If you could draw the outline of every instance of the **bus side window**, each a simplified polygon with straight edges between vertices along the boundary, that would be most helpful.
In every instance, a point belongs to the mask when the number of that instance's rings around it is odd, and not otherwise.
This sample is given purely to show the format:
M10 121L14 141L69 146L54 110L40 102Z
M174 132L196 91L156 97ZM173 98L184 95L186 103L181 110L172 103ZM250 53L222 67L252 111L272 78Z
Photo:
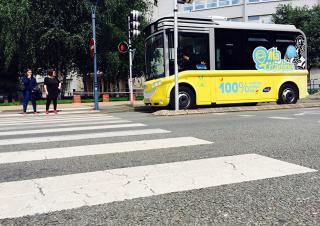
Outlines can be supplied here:
M216 58L215 60L216 66L216 70L241 70L243 66L242 63L242 39L243 33L241 30L221 29L216 29L215 34L216 38L215 43L216 41L216 55L215 53Z
M295 33L291 34L289 33L277 33L275 36L275 46L281 53L282 60L284 58L285 58L286 53L287 49L290 45L295 46L295 40L298 35Z
M271 48L272 46L272 37L270 33L264 32L251 31L247 31L246 45L247 45L246 51L245 54L245 68L243 69L256 70L254 61L252 57L253 52L255 49L256 48L260 46L264 47L267 49Z

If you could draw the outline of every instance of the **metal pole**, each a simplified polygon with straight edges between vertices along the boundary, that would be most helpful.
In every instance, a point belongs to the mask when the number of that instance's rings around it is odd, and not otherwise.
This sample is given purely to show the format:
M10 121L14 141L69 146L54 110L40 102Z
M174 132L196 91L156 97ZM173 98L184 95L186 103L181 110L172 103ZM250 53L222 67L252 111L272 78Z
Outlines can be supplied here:
M129 41L129 86L130 98L130 102L132 106L134 105L133 96L133 92L132 75L132 43L130 31L130 16L128 16L128 25Z
M96 26L95 22L96 18L96 5L93 5L92 8L92 28L93 32L94 48L94 110L99 110L98 89L97 72L97 66L96 41Z
M178 74L178 36L178 14L177 16L178 10L178 5L177 0L174 0L174 52L175 58L174 62L175 74L175 110L178 111L179 109L179 86L178 81L179 83Z

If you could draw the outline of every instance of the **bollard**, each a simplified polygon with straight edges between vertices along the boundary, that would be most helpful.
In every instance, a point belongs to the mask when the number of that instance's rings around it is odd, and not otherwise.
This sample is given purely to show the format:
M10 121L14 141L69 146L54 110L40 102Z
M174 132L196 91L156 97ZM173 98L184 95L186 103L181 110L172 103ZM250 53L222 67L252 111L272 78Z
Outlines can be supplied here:
M79 95L74 95L73 98L73 103L81 103L81 96Z
M109 94L102 94L103 103L104 102L109 102Z

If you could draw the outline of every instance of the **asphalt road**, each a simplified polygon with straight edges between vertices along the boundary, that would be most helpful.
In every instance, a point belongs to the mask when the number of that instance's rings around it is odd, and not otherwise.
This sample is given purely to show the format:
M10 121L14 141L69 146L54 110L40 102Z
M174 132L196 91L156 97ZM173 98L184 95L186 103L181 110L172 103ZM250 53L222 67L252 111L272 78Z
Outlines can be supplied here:
M320 225L320 109L298 109L292 110L246 112L168 117L155 117L148 113L86 114L79 114L51 117L43 123L40 119L46 116L11 119L0 118L0 180L0 209L10 209L8 215L0 215L0 225L249 225ZM98 171L119 172L128 172L135 176L135 167L151 167L155 165L164 166L163 170L172 166L176 171L165 175L172 182L158 185L159 192L151 190L151 185L145 184L153 193L140 192L138 196L121 201L118 196L124 192L128 197L135 192L132 184L130 192L120 186L112 190L112 184L102 180L101 185L112 192L114 201L101 201L106 197L101 193L95 205L89 196L87 202L75 208L64 205L57 207L64 210L52 211L48 210L36 215L30 210L30 216L7 218L5 217L19 213L19 195L28 193L28 189L18 192L29 182L50 178L58 178L60 182L66 180L66 184L54 183L50 185L60 189L75 183L70 175L82 175L98 180ZM133 147L132 142L117 151L117 143L151 140L178 138L185 137L197 138L209 143L197 145L179 144L181 147L174 147L174 142L170 148L156 146L144 150L126 151ZM61 156L36 160L33 154L30 161L23 156L17 162L7 163L9 158L1 154L44 149L55 150L58 146L62 148ZM220 157L226 157L223 164L214 164L214 175L213 184L194 186L186 181L190 173L197 176L195 183L206 184L205 174L206 166L202 161L208 160L219 161ZM144 127L104 128L94 127L104 125L104 117L110 116L135 123L142 123ZM99 138L87 138L91 133L122 132L133 130L150 130L161 129L162 133L149 133L138 135L110 135ZM280 163L290 171L292 167L304 167L316 171L300 173L288 173L280 176L270 173ZM86 145L90 152L92 145L104 145L116 143L114 150L109 146L103 146L103 150L111 153L80 155L80 147ZM200 165L193 171L185 171L175 163L187 162L191 164L197 159ZM246 159L252 154L263 157L261 168L251 168L251 159ZM237 178L232 172L244 169L248 173L254 169L253 176L246 180ZM21 138L35 138L39 140L59 136L66 140L29 143ZM3 133L13 131L29 131L38 129L45 131L26 134ZM234 162L234 156L244 156L243 169ZM66 117L78 117L82 125L67 125L72 119ZM38 186L40 194L47 197L54 193L47 192L46 188ZM36 127L30 128L27 123L17 121L30 119L31 125L40 118ZM88 127L92 129L69 131L59 131L59 129ZM74 156L66 157L63 152L70 154L73 147L79 147L79 153L76 148ZM6 199L1 194L6 194L11 187L12 198ZM72 140L66 136L74 134L82 139ZM268 163L269 160L280 160L274 165ZM61 193L59 197L63 200L70 198ZM12 144L3 144L8 140L13 140ZM83 180L84 186L88 185L90 181ZM101 121L101 125L92 123L96 115L95 123ZM1 200L8 200L7 204L1 204ZM167 185L168 191L160 192ZM219 184L217 181L232 181ZM155 175L160 172L149 170ZM53 121L61 116L61 121ZM51 207L57 205L54 200ZM50 131L53 127L58 131ZM226 170L228 163L231 168ZM35 201L40 197L34 196ZM14 144L19 141L24 143Z

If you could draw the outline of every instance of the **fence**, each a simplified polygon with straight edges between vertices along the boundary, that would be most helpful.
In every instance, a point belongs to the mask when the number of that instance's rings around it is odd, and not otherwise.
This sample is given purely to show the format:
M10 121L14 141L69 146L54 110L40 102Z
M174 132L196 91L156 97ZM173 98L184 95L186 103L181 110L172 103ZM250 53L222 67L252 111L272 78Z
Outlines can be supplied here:
M319 92L320 90L320 79L310 79L308 82L308 90L309 94L313 94Z

